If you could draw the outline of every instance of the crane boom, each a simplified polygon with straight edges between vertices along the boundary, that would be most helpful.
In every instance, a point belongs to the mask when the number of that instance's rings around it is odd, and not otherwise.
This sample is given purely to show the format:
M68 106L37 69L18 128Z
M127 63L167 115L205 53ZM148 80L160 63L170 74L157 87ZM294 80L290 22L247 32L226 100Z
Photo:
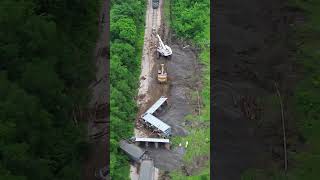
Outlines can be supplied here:
M166 49L165 46L162 41L159 35L157 33L157 38L158 36L160 46L164 49Z
M157 49L158 52L162 55L166 57L171 56L172 52L171 48L163 43L163 42L158 34L157 35L159 41L159 45Z

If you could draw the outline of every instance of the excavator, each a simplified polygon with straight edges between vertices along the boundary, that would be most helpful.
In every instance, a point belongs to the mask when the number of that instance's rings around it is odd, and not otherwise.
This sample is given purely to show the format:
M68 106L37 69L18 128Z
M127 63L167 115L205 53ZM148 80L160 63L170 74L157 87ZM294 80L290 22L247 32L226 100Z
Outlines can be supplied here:
M164 64L160 64L160 69L158 71L158 81L161 85L161 83L166 83L167 81L167 73L165 71Z
M163 43L159 35L157 33L157 35L159 42L159 46L157 47L158 57L159 59L160 57L161 56L165 56L163 57L171 58L172 52L171 48Z

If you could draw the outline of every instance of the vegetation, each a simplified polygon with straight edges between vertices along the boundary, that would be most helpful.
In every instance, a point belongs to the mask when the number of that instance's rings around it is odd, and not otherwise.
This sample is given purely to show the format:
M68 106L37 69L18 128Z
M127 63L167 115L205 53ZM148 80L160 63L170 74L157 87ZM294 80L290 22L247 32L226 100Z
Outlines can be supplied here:
M143 0L126 0L128 1L113 0L111 2L110 23L111 43L110 52L111 56L110 71L110 83L111 93L110 104L111 110L110 117L111 127L110 140L110 171L112 179L129 179L129 166L127 156L117 147L120 140L130 137L133 133L135 116L137 111L137 107L134 98L137 93L138 83L138 79L140 72L140 63L143 43L145 3L147 3Z
M320 1L314 0L307 1L299 0L290 0L291 6L300 8L304 11L307 18L307 22L301 26L294 29L296 44L299 44L298 50L295 57L296 62L302 67L304 71L302 79L297 85L295 90L294 105L296 109L298 125L300 129L300 132L304 137L306 141L306 146L305 150L297 152L289 152L289 169L287 173L277 170L274 168L266 171L264 170L249 170L243 177L244 180L260 180L269 179L282 180L286 179L295 180L315 180L319 179L320 173L319 169L320 159L319 152L320 154L320 146L319 142L320 136L320 97L319 93L320 87L320 65L319 60L320 56L319 52L320 44L319 36L320 32Z
M201 97L202 108L200 116L198 115L190 115L186 117L195 122L195 124L200 123L204 124L205 128L194 127L189 129L190 135L186 137L175 137L172 141L176 144L187 141L190 142L184 158L185 162L190 164L198 158L210 155L210 1L206 0L195 1L191 0L181 0L169 1L167 0L165 6L165 16L170 18L168 8L171 8L171 20L169 22L170 26L178 37L190 41L195 46L200 47L201 52L198 56L200 63L204 65L202 71L202 89L198 90ZM186 177L185 175L180 172L175 172L171 173L172 179L210 179L210 162L203 163L204 167L202 171L194 175ZM198 92L194 92L193 95L197 100Z
M292 5L302 8L305 12L308 20L305 25L301 26L296 29L297 40L299 44L302 43L303 45L299 47L296 58L297 62L305 68L303 80L297 86L295 93L295 106L298 112L299 124L302 135L305 137L308 150L304 152L292 153L295 161L296 161L295 166L288 174L291 179L308 180L318 179L320 172L318 168L320 161L319 155L320 151L319 139L320 137L320 125L319 121L320 117L320 99L319 92L320 88L319 84L320 64L318 60L320 56L319 54L320 40L317 38L320 33L319 23L320 21L320 2L315 0L307 1L295 0Z
M210 171L209 167L205 169L204 169L199 173L197 173L197 175L186 176L184 175L180 172L174 172L170 174L172 179L179 180L210 180Z
M89 81L93 79L93 65L91 56L97 32L96 14L98 5L97 1L85 0L55 1L33 0L26 1L16 0L1 0L0 5L0 40L0 82L1 86L0 91L0 179L13 180L40 180L44 179L65 180L80 179L81 165L87 151L86 133L81 124L77 127L73 126L72 111L75 105L84 106L88 103L88 94L87 89Z

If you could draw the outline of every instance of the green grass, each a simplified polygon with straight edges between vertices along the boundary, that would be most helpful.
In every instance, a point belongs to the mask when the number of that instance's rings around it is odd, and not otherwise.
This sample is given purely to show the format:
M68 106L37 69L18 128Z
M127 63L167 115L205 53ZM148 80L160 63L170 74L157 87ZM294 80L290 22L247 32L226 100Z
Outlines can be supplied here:
M190 164L197 158L203 156L209 156L210 160L210 67L209 60L210 62L209 54L209 48L202 50L200 57L202 63L205 64L204 68L202 81L203 85L203 88L201 92L201 98L204 106L201 110L201 116L194 115L190 115L185 118L194 122L198 121L204 123L206 127L196 128L198 127L192 128L187 128L190 134L185 137L173 137L172 141L174 145L178 145L180 143L185 146L185 142L188 141L188 147L185 154L183 158L186 164ZM210 162L208 161L202 169L201 173L190 176L186 176L180 172L174 172L170 174L173 180L184 180L182 179L191 180L204 180L210 178Z
M306 151L297 153L293 155L294 159L296 162L294 167L288 174L292 179L311 180L319 179L320 175L320 145L319 141L320 137L320 86L319 82L320 78L320 39L315 37L320 37L320 1L315 1L315 0L306 2L299 0L293 1L293 3L306 11L308 21L307 21L306 25L297 28L296 33L299 37L298 41L304 43L299 49L296 57L297 63L301 64L304 69L304 76L302 81L298 83L295 95L295 104L298 115L298 121L301 132L306 139Z
M202 77L203 88L200 91L201 100L204 106L202 107L200 116L196 115L188 115L185 119L189 120L194 123L201 122L205 124L205 128L195 128L191 127L187 128L191 135L184 137L179 137L181 136L174 137L172 141L174 145L179 145L179 143L185 144L186 141L188 141L188 148L184 157L184 159L187 163L191 163L194 159L194 158L210 154L210 55L209 48L204 48L202 52L200 53L199 57L201 62L204 66ZM193 99L197 100L197 93L193 92ZM196 147L198 148L191 148Z
M196 128L188 128L188 129L191 134L185 137L180 137L178 136L173 138L172 142L176 147L180 143L184 146L186 141L188 141L188 148L186 149L186 153L183 158L186 162L187 163L192 163L195 157L206 155L210 152L210 129L211 128L208 127L204 128L200 128L202 129Z
M210 30L209 15L203 28L205 29L200 29L198 33L200 35L192 39L188 39L201 48L201 52L198 55L199 62L204 65L202 71L202 87L199 91L201 99L203 105L200 116L193 114L188 116L184 118L190 120L193 124L197 124L201 123L201 127L196 125L193 127L186 127L190 134L185 137L174 137L172 140L174 146L178 146L180 142L184 146L187 140L188 142L188 147L185 154L183 158L186 165L191 164L198 158L205 156L210 156L210 46L209 48L210 40ZM170 173L172 180L203 180L210 179L210 161L204 162L204 167L200 167L199 172L195 172L192 176L187 176L179 170ZM166 23L169 24L174 23L176 18L173 16L173 22L170 21L170 11L169 7L170 3L170 0L166 0L164 6L164 15ZM192 97L196 102L198 95L196 91L192 93ZM174 28L180 26L172 26L174 32L176 29ZM176 3L181 5L182 1ZM171 7L174 9L175 7Z
M186 176L181 173L182 172L177 171L173 172L169 175L171 175L171 180L209 180L210 178L210 173L209 175L210 169L209 167L204 169L203 170L195 175L190 176Z
M144 35L145 31L143 30L145 30L143 26L138 29L139 38L138 36L137 47L138 51L137 52L137 60L139 63L139 67L141 67L142 56L144 43ZM137 80L138 82L141 71L141 68L138 68L140 69L136 72L138 73L135 78L136 78L136 82ZM138 93L138 89L137 88L137 92L136 94Z
M170 17L170 6L171 0L165 0L164 3L164 9L163 7L164 15L164 20L165 22L167 27L170 28L170 22L171 24Z

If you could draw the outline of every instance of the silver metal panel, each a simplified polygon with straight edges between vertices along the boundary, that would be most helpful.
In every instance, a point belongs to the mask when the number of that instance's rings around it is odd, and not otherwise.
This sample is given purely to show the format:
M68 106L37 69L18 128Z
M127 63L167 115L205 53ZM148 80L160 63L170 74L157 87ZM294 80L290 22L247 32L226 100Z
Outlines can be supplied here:
M155 138L135 138L135 141L138 142L158 142L165 143L169 143L169 139Z
M168 129L171 129L171 127L165 123L161 121L161 120L150 114L146 113L141 117L144 119L144 120L154 126L160 130L165 133L165 131L166 133Z
M152 105L146 112L147 113L153 114L153 113L168 99L162 96L157 102L154 102L156 103Z

